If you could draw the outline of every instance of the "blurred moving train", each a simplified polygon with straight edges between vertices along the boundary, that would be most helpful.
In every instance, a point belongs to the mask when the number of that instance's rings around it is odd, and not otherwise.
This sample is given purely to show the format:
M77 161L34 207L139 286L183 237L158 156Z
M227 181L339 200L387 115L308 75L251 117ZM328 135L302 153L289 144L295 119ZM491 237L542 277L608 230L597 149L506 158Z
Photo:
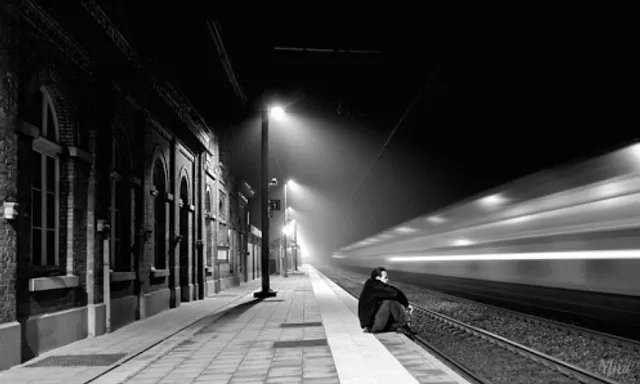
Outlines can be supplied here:
M340 263L348 266L370 268L381 266L397 271L508 283L635 296L640 296L640 142L578 164L533 174L452 206L415 219L336 251L332 255Z

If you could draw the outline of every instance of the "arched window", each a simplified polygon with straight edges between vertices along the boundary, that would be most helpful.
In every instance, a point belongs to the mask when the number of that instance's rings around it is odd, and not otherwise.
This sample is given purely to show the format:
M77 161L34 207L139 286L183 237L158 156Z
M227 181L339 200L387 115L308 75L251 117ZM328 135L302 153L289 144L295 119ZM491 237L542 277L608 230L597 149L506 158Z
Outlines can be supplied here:
M119 138L113 139L112 154L112 170L111 177L112 181L111 198L111 216L112 230L111 239L112 243L111 262L112 268L116 271L131 271L133 266L130 247L131 243L131 238L134 222L132 214L132 187L126 178L131 173L129 158L130 153L122 149L126 148Z
M205 211L207 214L211 214L212 204L211 188L209 187L206 188L205 201Z
M158 159L154 164L153 177L153 184L156 191L154 206L154 230L155 248L154 267L157 269L166 269L166 206L165 202L166 190L165 170L162 162Z
M59 144L59 131L53 103L45 89L41 87L32 106L29 121L39 128L39 136L33 140L31 166L31 261L34 266L54 266L59 265L59 233L60 229L59 210L60 193L59 189L60 173L60 155L63 149Z
M226 228L226 224L221 221L228 220L227 213L226 195L223 191L219 191L218 214L218 216L221 220L219 224L220 226L218 234L219 234L218 241L219 245L228 246L228 239L229 239Z
M214 226L212 214L212 204L213 198L211 188L207 186L205 194L205 207L206 221L205 230L206 252L206 258L208 266L213 266L214 262L214 248L213 244L214 240Z
M189 185L186 177L182 175L180 183L180 200L179 223L179 232L182 239L179 252L180 278L180 286L185 287L189 286L190 277L189 279L191 257L190 253L191 249L191 231L190 222L191 220L189 208L190 200ZM191 293L184 294L183 292L183 298L191 298ZM194 273L192 269L190 273Z
M221 190L219 193L218 213L219 217L220 217L226 220L227 219L226 210L226 205L227 207L226 200L226 196Z

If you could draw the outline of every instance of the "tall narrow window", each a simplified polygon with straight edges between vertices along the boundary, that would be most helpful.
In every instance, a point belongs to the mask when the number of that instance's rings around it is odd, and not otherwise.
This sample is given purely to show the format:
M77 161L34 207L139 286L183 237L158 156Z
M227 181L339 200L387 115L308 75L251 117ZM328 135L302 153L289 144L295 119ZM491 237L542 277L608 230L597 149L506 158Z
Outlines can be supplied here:
M36 98L29 117L30 122L39 128L39 136L32 143L31 176L31 256L32 264L38 266L55 266L59 264L58 246L59 242L59 200L60 156L62 149L58 143L59 139L59 133L52 101L44 89L41 89Z
M130 240L132 227L135 223L131 219L131 186L127 181L126 177L130 172L128 164L128 153L122 150L124 148L118 139L113 141L112 154L112 167L113 171L111 176L112 180L111 220L112 224L112 268L117 271L130 271L132 268L132 262L130 246Z
M213 237L214 229L212 217L212 202L211 189L207 186L205 196L205 210L207 219L206 220L205 232L206 246L206 258L208 266L213 266L214 259L213 254L214 246L213 248L214 235Z
M153 178L153 182L156 192L154 204L154 236L155 250L154 265L156 269L166 269L166 208L165 199L166 193L165 172L163 164L160 160L156 160L154 167Z
M219 195L218 214L220 218L224 219L228 219L226 209L226 195L221 191L220 190Z

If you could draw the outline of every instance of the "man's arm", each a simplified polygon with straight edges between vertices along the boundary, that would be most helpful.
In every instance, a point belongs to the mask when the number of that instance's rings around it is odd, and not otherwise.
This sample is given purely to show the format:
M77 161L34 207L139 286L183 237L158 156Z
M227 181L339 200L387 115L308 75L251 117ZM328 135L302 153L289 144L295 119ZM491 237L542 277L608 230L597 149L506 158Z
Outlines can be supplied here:
M398 300L398 296L401 292L392 286L385 284L381 283L372 287L372 294L376 299L381 300Z
M397 293L397 297L396 300L402 305L405 307L407 307L409 306L409 302L405 294L399 289L395 287L391 286Z

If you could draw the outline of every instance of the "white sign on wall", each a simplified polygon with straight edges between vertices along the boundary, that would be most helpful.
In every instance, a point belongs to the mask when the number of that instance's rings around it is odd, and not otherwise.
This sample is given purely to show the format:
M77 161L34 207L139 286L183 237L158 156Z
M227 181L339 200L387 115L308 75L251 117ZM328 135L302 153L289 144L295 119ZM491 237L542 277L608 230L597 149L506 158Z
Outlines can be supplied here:
M219 248L218 251L218 261L228 261L228 249L226 248Z

